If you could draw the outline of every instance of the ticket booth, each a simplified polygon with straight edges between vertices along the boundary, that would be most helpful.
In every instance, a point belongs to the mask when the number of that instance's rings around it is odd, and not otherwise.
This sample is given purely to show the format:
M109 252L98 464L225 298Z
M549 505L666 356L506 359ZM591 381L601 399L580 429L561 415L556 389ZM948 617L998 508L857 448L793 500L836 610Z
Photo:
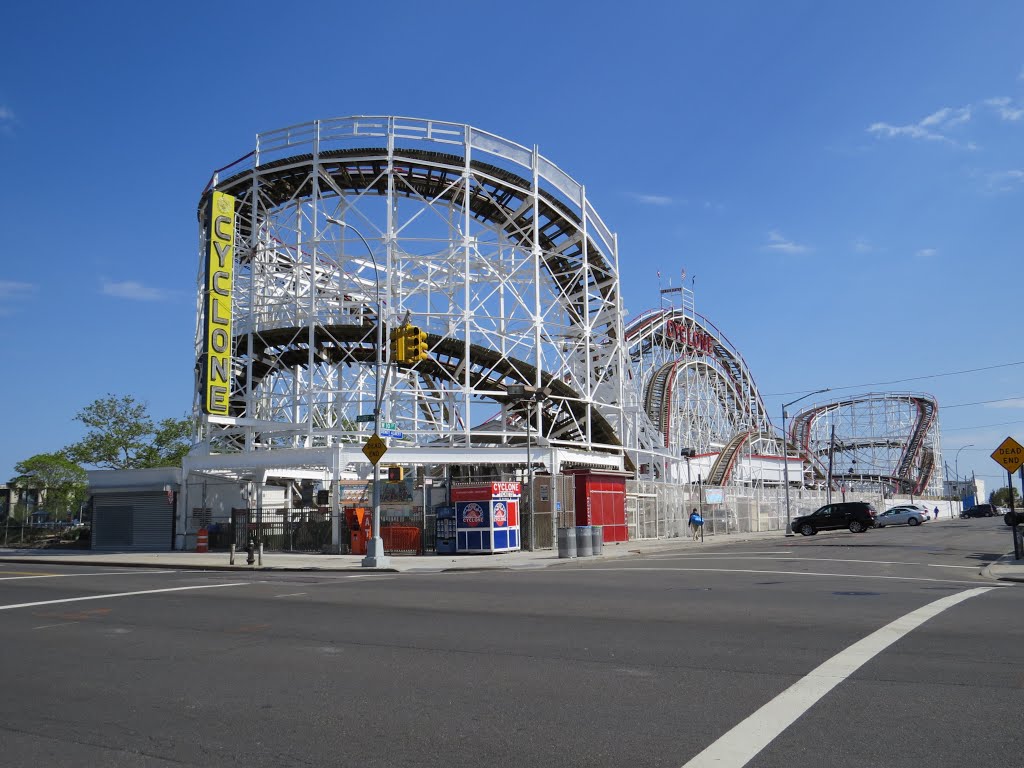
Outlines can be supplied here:
M489 483L451 487L451 498L456 514L456 553L494 553L520 550L519 506L521 493L521 484L517 482L493 482Z
M625 509L626 481L630 474L608 470L584 469L570 469L565 472L575 476L576 526L602 526L602 540L606 543L628 541L628 529Z

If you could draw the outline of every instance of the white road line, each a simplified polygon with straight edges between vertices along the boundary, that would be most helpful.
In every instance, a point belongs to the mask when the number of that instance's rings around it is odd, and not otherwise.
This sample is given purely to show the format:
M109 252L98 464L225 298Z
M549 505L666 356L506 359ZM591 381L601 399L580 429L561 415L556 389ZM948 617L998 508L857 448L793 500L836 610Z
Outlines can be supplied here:
M851 563L895 565L919 566L966 569L971 570L980 570L981 566L963 565L954 565L900 561L883 561L842 558L815 558L773 553L768 557L748 553L743 555L679 555L675 556L659 555L655 559L668 559L681 557L685 559L696 559L700 560L713 559L738 560L748 559L759 560L783 560L821 562Z
M619 568L605 567L597 568L591 567L576 569L581 572L606 571L622 572L665 571L726 573L747 573L752 574L832 577L931 582L971 584L977 584L976 580L972 581L936 578L891 576L866 574L854 574L819 572L745 569L713 568L639 567L631 568L623 567ZM1003 585L992 585L996 588ZM561 571L567 573L570 571Z
M161 569L157 570L147 571L130 570L111 572L96 572L64 574L48 574L9 576L0 577L0 581L13 580L21 580L51 578L85 577L109 575L127 575L146 574L169 573L178 573L178 571Z
M941 598L895 620L832 657L738 724L684 765L683 768L741 768L817 702L871 659L920 625L951 607L970 598L990 591L994 587L979 587Z
M298 596L304 596L308 593L302 592L304 593L295 593L283 594L275 595L275 598L293 597Z
M232 583L190 586L130 592L88 596L8 605L0 605L0 610L4 610L83 601L142 595L215 588L249 585L251 581L243 583Z

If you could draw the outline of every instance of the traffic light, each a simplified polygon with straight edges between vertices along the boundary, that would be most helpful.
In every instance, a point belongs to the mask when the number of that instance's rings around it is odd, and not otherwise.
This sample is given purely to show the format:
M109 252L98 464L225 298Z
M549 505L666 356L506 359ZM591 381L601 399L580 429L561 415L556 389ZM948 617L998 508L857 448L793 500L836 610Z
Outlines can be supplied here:
M387 478L388 482L402 482L404 475L404 471L402 467L398 466L389 466L387 469Z
M429 358L428 351L427 334L416 326L408 326L405 339L405 356L404 360L406 364L413 365Z
M389 340L389 359L396 363L400 363L404 362L406 347L405 338L406 326L405 326L390 329Z
M411 366L428 358L427 334L418 327L406 324L392 330L390 334L390 344L391 358L397 365Z

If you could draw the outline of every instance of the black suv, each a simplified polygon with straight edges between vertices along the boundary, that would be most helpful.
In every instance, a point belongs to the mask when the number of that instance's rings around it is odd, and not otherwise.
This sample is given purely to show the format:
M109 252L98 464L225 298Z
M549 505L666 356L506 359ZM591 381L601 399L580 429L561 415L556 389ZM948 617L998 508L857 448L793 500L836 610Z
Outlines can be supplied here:
M875 526L876 510L870 502L857 501L849 502L835 503L823 506L811 514L795 518L792 522L792 530L806 536L814 535L820 530L830 530L846 528L855 533L863 532Z
M978 504L968 509L964 510L960 513L960 518L991 517L998 514L997 509L991 504Z

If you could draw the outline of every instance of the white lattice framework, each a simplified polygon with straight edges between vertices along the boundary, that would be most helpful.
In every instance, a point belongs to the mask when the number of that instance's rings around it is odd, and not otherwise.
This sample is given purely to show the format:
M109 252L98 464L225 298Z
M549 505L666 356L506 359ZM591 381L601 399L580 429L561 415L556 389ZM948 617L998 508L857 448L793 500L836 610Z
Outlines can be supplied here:
M523 383L552 390L549 400L531 411L533 433L554 445L621 454L624 355L616 239L590 204L584 188L533 149L465 125L399 117L352 117L311 122L258 135L254 151L215 174L200 203L200 221L212 189L237 197L236 276L234 290L234 374L230 417L208 417L204 436L212 450L224 452L316 447L363 441L374 425L356 419L372 412L376 378L376 320L378 302L387 330L408 321L427 332L431 357L410 369L382 368L383 419L396 424L408 445L465 447L522 441L526 409L505 396L508 384ZM201 254L197 296L201 311L205 284ZM197 367L202 361L202 324L197 325Z
M630 374L637 385L634 401L629 403L627 444L637 447L637 465L649 464L654 475L680 481L687 473L680 457L683 449L691 449L698 454L721 455L729 449L745 454L778 451L768 416L751 374L739 352L712 323L692 310L692 293L684 290L681 306L648 311L634 318L625 328L626 352L630 362ZM729 472L723 467L722 480L728 479Z
M832 452L832 477L835 484L854 489L874 490L879 488L888 493L907 493L941 496L943 482L938 405L933 396L913 393L870 393L806 407L793 417L790 441L811 460L811 468L819 480L828 474L829 453Z

